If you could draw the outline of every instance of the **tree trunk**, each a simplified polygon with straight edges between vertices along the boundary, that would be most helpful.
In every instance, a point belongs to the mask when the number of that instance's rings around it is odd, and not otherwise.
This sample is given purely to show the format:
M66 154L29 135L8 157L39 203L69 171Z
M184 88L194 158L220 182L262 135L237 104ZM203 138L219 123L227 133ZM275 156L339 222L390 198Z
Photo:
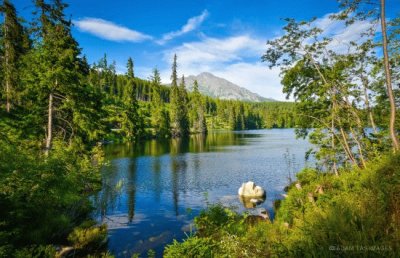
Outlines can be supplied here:
M332 149L335 150L335 137L334 133L335 127L334 120L334 116L332 113L331 125L332 129L331 127L332 133L332 140L331 145L332 143ZM340 176L339 175L336 162L335 157L333 157L333 168L332 166L333 172L334 172L336 176Z
M362 74L361 78L363 86L364 92L365 101L365 105L367 110L370 122L373 129L374 133L377 133L376 125L374 119L373 115L372 110L369 103L368 88L368 79L363 75Z
M366 168L366 163L364 157L363 151L361 143L357 138L355 131L350 126L351 134L358 147L359 155L360 155L360 159L362 167L362 168Z
M6 80L6 109L7 113L10 113L11 106L10 101L10 87L8 77Z
M53 118L53 93L50 93L49 96L48 115L47 135L45 151L45 155L47 156L51 148L52 144L52 136Z
M352 153L350 146L349 146L347 138L343 128L341 127L340 126L340 130L342 137L344 145L344 149L347 154L348 157L351 162L352 163L357 165L358 167L358 164Z
M4 69L5 69L4 73L5 77L6 103L6 110L8 114L10 111L11 106L10 101L10 80L11 76L10 71L9 57L10 47L10 43L8 37L7 17L6 13L4 16L4 38L5 42L4 51L4 56L5 62Z
M381 8L381 26L383 41L384 62L385 72L387 91L389 99L390 105L390 116L389 129L394 151L399 151L399 144L395 130L396 109L394 97L392 88L391 75L389 63L389 59L387 45L387 31L386 27L385 8L385 0L380 0Z

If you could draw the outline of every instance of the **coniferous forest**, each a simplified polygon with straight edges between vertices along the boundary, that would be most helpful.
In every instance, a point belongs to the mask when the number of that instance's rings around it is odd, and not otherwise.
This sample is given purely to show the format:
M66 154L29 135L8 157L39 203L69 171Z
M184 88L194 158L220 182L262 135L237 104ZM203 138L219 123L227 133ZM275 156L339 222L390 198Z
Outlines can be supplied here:
M313 21L285 20L284 35L268 42L261 60L271 68L281 68L283 92L295 102L248 102L212 98L201 94L196 81L191 92L186 89L184 75L179 74L179 56L175 55L171 63L171 84L162 83L159 69L154 68L148 79L135 76L135 58L126 56L126 74L117 73L115 62L107 55L90 65L85 54L72 34L72 20L64 14L68 4L61 0L35 0L32 20L24 20L10 0L3 0L1 7L0 53L1 57L0 78L0 257L47 257L62 256L62 245L73 248L77 257L111 257L106 248L107 227L96 222L91 215L93 208L91 197L102 188L100 169L104 163L103 145L110 143L139 143L146 139L184 138L194 134L204 134L216 130L242 130L280 128L296 128L297 137L308 138L314 147L306 155L315 157L317 167L304 169L289 183L287 197L274 203L275 221L250 222L247 214L239 214L219 205L212 205L195 219L197 231L183 242L174 242L167 246L164 253L165 257L299 257L376 256L397 257L400 253L400 164L398 136L399 122L399 18L389 19L385 17L385 0L368 2L360 0L339 1L341 12L329 18L349 25L367 20L372 24L359 41L350 42L346 54L332 47L332 41ZM349 254L345 247L359 248Z

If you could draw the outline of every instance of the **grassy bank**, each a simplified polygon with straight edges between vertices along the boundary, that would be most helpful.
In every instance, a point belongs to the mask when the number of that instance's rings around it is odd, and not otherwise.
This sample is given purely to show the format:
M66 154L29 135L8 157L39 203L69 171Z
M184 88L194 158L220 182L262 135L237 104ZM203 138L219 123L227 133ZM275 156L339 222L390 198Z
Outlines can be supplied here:
M211 207L196 218L195 222L198 232L181 243L175 242L165 248L165 257L269 257L375 257L379 256L388 257L399 257L400 253L400 155L389 155L381 159L369 162L367 168L342 171L340 176L323 173L310 169L306 169L297 175L301 187L292 186L289 190L287 198L283 200L277 209L275 220L271 222L249 220L248 215L239 215L218 205Z

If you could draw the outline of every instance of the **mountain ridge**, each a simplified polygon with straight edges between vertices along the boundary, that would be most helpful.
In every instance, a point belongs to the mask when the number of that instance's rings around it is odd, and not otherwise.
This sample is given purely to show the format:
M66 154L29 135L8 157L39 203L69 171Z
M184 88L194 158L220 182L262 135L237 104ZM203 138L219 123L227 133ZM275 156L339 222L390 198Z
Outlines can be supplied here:
M200 93L208 96L225 100L236 100L254 102L275 102L276 100L270 98L266 98L252 92L245 88L235 84L223 78L215 76L211 73L207 72L203 72L196 76L192 75L185 77L185 85L188 90L191 91L193 90L194 81L197 80L199 88ZM178 81L178 85L181 81L181 77Z

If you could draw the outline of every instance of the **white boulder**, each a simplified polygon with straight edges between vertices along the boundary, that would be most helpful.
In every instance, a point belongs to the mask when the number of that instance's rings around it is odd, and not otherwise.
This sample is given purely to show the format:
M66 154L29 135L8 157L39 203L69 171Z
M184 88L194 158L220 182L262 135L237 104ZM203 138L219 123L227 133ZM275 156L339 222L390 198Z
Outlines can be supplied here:
M265 195L265 191L262 187L258 186L256 186L254 182L250 181L247 182L242 184L238 191L239 196L248 197L264 197Z

